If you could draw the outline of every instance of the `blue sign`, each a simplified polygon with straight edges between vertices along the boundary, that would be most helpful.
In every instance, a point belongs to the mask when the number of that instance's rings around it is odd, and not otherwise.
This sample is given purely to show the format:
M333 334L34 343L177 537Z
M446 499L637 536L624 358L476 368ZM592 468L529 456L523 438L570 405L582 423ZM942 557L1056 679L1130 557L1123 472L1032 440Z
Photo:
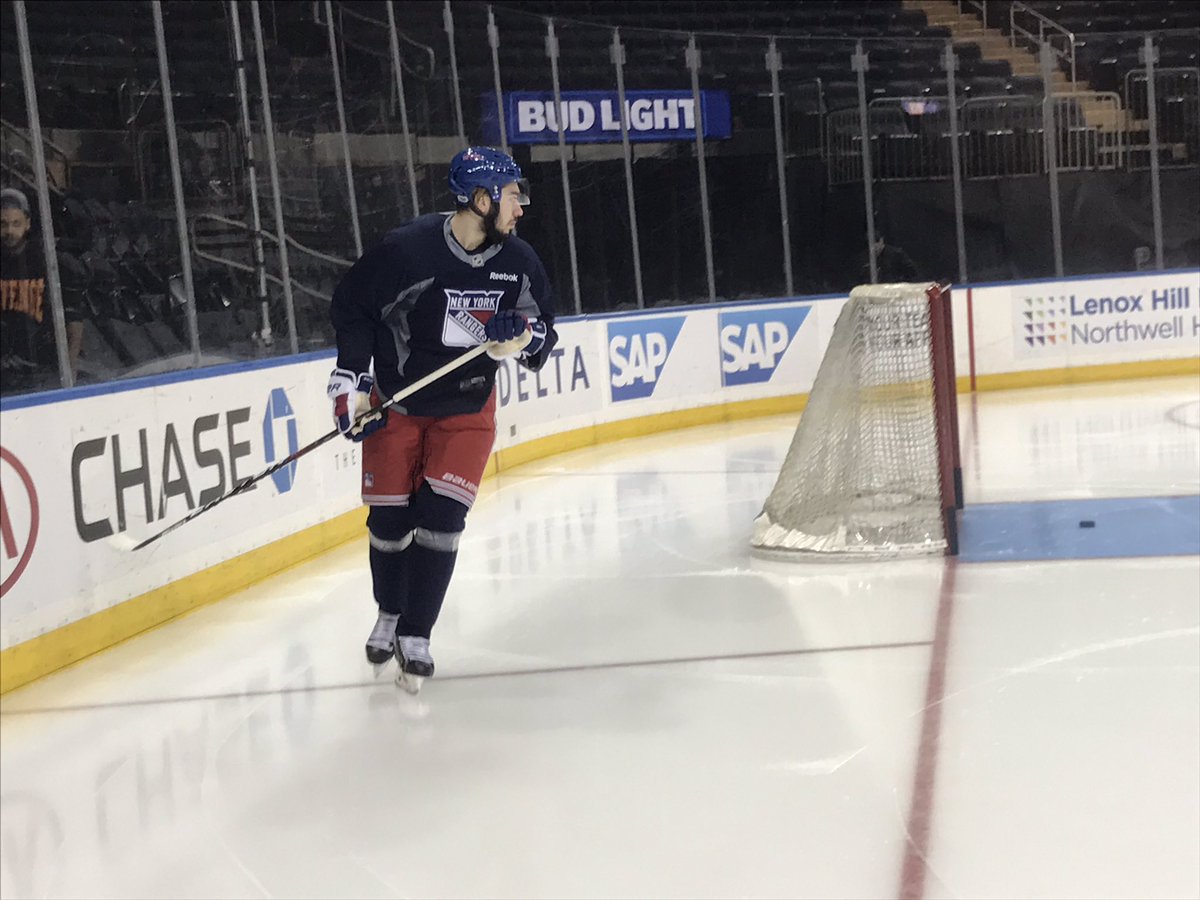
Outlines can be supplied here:
M651 396L671 352L685 320L682 316L665 317L611 322L607 326L610 369L610 385L613 402L643 398Z
M721 352L722 385L726 386L768 382L779 362L798 332L811 307L804 306L789 308L772 308L733 312L722 312L719 317L719 340Z
M691 141L695 139L695 104L692 92L684 90L626 91L626 120L630 141ZM621 141L620 105L617 91L566 91L561 93L561 110L566 143L600 143ZM508 143L513 144L552 144L558 142L559 114L552 92L506 92L503 96ZM731 117L728 91L700 91L700 98L704 138L725 140L731 136ZM495 93L481 94L482 130L486 141L499 146L500 140Z
M270 465L276 461L277 457L282 458L295 453L299 448L296 418L283 388L274 388L269 396L263 421L264 455L266 463ZM286 493L293 487L298 461L294 460L270 476L280 494ZM276 424L284 425L288 452L276 454Z

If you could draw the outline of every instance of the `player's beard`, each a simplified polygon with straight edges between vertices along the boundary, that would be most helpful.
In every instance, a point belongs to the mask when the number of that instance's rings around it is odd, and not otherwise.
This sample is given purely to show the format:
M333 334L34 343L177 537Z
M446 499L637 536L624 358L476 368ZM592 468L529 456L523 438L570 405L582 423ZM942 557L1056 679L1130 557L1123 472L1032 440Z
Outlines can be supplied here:
M488 244L502 244L507 240L511 233L506 233L497 229L496 224L499 210L497 206L493 205L487 214L483 216L483 220L485 235L485 239Z

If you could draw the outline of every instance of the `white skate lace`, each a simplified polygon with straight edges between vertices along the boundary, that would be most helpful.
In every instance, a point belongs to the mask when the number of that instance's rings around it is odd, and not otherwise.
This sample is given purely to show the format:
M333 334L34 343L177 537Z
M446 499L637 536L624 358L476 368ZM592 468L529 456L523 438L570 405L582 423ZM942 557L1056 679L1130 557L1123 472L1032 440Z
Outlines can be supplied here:
M371 646L389 649L393 646L396 626L399 618L398 614L389 614L381 612L367 642Z
M399 636L401 652L406 660L426 662L433 662L429 650L429 639L415 636Z

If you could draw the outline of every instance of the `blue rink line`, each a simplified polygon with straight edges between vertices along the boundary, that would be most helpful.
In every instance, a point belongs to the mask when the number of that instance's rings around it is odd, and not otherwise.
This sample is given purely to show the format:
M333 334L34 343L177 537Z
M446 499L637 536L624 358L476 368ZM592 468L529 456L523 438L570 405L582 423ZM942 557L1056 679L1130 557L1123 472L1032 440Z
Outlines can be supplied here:
M959 520L960 562L978 562L1200 555L1200 496L1136 497L968 505L961 511Z

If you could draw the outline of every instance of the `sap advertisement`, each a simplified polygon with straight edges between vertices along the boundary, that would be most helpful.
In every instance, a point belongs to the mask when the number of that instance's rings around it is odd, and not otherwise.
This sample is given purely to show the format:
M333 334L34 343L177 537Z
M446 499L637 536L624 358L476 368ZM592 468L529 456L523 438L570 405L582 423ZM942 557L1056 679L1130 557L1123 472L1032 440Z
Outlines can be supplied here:
M513 144L552 144L558 141L559 120L563 122L566 143L604 143L621 141L620 101L616 91L561 91L561 105L556 106L552 92L506 92L503 97L508 143ZM630 141L694 141L697 119L692 92L684 90L626 91L625 118ZM729 94L725 91L700 91L702 135L709 139L728 139L732 132ZM481 95L482 128L485 140L498 146L501 142L495 93Z
M770 386L785 391L810 385L819 359L816 320L805 330L802 326L818 305L782 305L715 311L715 315L659 315L611 321L607 326L607 358L611 401L619 404L634 400L702 395L743 386ZM842 302L826 301L819 305L825 315L827 329L832 329L831 317L841 310Z

